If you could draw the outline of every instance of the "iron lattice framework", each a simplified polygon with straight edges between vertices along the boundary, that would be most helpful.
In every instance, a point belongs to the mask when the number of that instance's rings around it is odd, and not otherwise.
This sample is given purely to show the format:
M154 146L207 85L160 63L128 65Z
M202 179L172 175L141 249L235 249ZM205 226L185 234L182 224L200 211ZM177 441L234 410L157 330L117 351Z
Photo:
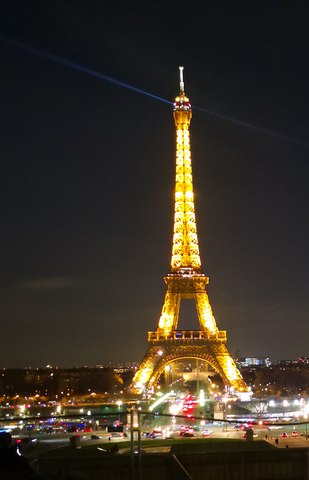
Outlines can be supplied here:
M202 272L195 215L189 128L192 115L191 105L184 92L183 67L180 67L180 95L176 97L173 112L176 128L176 167L174 227L171 266L171 271L165 279L167 290L157 330L148 334L149 348L133 380L135 388L149 388L155 385L165 366L179 359L190 358L196 358L208 362L221 376L227 386L232 387L237 391L247 391L247 387L226 347L226 332L218 330L206 290L206 286L209 280ZM201 331L177 331L180 303L182 298L194 298Z

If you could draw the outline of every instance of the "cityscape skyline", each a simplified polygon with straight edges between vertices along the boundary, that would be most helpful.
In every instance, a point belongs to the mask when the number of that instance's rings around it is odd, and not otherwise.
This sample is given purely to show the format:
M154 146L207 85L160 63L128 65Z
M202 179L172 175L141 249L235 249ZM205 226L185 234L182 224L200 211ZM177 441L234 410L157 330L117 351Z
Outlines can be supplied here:
M128 360L123 362L119 361L112 362L112 361L107 360L98 364L86 364L64 365L59 364L31 365L21 365L17 367L9 367L4 365L0 365L0 370L13 369L31 370L58 369L76 369L91 368L89 369L98 368L125 368L138 369L141 362L132 361ZM304 356L300 356L297 358L284 358L274 361L269 357L253 356L241 356L233 358L240 368L253 367L268 367L274 365L290 365L300 363L298 364L309 365L309 357Z
M228 331L228 347L233 357L238 350L245 357L261 355L276 360L307 355L308 317L308 241L309 237L308 158L308 107L307 26L300 10L286 2L279 9L273 6L237 8L226 3L226 9L205 5L193 24L187 17L187 34L180 48L177 39L184 15L170 5L163 8L164 14L148 5L141 13L111 5L104 9L98 1L91 0L88 5L52 2L27 4L19 1L0 8L0 33L8 38L75 63L172 102L178 91L178 65L185 65L186 90L193 105L191 136L195 204L203 272L210 278L209 297L219 329ZM0 251L0 308L2 320L1 366L98 364L104 359L141 362L147 345L147 333L157 326L165 290L163 278L169 271L172 242L175 146L172 106L37 56L0 40L3 74L0 80L3 93L1 152L3 163L1 186L2 247ZM179 328L198 329L198 320L191 304L181 306ZM277 133L279 138L249 127L253 124L265 131ZM223 117L235 118L236 123L227 121ZM218 113L214 116L198 108Z

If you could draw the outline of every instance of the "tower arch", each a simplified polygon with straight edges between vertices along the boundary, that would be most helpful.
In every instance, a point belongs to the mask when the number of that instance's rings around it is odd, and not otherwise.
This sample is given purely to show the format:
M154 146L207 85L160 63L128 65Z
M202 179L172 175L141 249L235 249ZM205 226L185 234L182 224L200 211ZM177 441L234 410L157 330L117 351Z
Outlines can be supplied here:
M209 365L214 369L217 374L219 374L224 384L228 386L228 380L223 370L218 363L214 357L209 354L205 353L193 353L181 354L176 351L169 358L163 357L154 369L152 376L149 381L148 388L151 386L155 387L160 377L164 371L166 366L170 365L178 361L188 359L193 359L202 361Z

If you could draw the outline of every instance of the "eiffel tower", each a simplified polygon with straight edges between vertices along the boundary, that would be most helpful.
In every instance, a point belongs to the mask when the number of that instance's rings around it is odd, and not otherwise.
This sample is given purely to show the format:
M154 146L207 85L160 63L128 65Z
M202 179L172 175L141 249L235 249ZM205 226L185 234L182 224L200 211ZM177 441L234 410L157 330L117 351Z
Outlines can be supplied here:
M165 367L175 361L190 358L200 359L209 364L221 377L227 389L237 392L246 392L248 388L236 366L226 346L226 332L218 330L206 290L209 279L202 273L196 225L192 174L189 127L192 116L192 110L189 100L184 91L183 67L179 67L180 71L180 94L176 97L173 109L173 114L176 127L176 171L174 228L171 265L171 271L164 279L167 285L167 289L161 314L156 332L148 332L149 348L140 366L133 379L133 387L138 390L153 390L160 376L164 371ZM180 300L194 298L200 326L200 331L181 331L177 329L180 305Z

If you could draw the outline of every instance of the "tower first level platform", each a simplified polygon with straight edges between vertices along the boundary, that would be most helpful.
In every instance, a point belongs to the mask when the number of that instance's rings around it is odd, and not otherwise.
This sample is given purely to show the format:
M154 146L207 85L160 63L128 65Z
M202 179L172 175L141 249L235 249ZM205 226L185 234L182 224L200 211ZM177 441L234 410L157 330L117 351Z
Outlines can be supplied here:
M142 391L154 387L165 367L174 361L189 358L194 358L203 360L212 366L215 371L219 373L227 387L232 387L239 392L248 391L247 386L244 381L226 347L226 333L219 331L209 301L206 289L208 278L202 273L195 214L194 198L189 128L192 116L192 112L190 103L184 92L183 67L180 67L180 94L176 97L173 110L173 114L176 128L176 155L175 200L173 241L170 273L165 278L167 289L161 314L156 331L150 332L148 337L149 345L148 350L133 380L134 387ZM177 330L181 299L194 298L200 327L199 331L181 331Z

